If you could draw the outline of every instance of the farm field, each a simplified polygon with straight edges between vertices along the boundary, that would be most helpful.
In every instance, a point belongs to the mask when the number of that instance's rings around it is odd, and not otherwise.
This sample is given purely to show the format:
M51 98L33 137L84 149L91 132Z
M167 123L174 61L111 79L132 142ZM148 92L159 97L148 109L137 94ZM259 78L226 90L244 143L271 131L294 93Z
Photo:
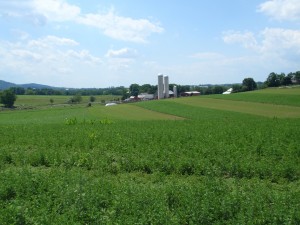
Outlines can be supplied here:
M195 97L197 96L189 98L182 98L174 100L172 99L166 101L178 103L185 105L190 105L196 107L212 108L213 109L225 110L250 114L269 117L276 117L289 118L293 117L300 118L300 107L294 106L265 103L253 102L247 101L243 101L239 100L239 101L223 98L224 99L213 98L212 96L206 97L208 96L203 96Z
M265 103L281 105L296 106L300 106L300 86L290 86L292 87L281 88L283 87L277 88L269 88L255 91L238 93L229 95L215 95L207 96L207 97L220 99L231 100L247 102L252 102Z
M49 96L45 95L19 95L16 100L15 105L21 107L19 106L28 107L47 106L51 105L50 100L51 98L53 101L53 105L62 104L66 104L68 101L72 96L53 95ZM96 100L94 101L99 102L102 100L113 100L121 98L119 97L121 96L105 95L98 95L100 96L95 96ZM90 96L82 96L82 103L87 104L89 101Z
M279 104L273 99L266 104L261 102L238 99L216 99L217 96L184 98L145 102L107 107L95 103L91 108L83 105L26 110L4 111L0 112L0 133L1 137L0 156L0 224L300 224L300 128L300 116L294 95L276 92L275 95L285 96L286 104ZM262 111L251 108L263 107ZM281 112L274 109L280 106Z

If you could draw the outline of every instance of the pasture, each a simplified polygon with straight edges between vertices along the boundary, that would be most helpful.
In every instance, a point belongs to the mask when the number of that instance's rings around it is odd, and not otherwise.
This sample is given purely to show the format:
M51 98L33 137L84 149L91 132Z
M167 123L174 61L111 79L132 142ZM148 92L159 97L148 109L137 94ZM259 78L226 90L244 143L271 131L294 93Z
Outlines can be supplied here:
M236 94L226 95L212 95L208 97L210 97L220 99L239 101L247 102L251 102L266 103L279 105L296 106L300 106L300 86L292 86L290 87L284 87L270 88L249 92L245 92Z
M72 96L50 95L52 96L42 95L19 95L16 100L15 105L19 107L37 107L53 105L57 105L66 104L68 101ZM121 98L121 96L105 95L98 95L100 96L95 96L95 102L101 102L101 100L108 101L116 100ZM82 96L82 104L87 104L89 101L90 96ZM53 104L51 104L50 99L54 100L53 101Z
M274 91L273 95L285 96L285 104L280 104L273 98L264 103L255 97L246 97L242 100L245 93L227 96L204 96L144 102L106 107L96 103L87 108L85 105L48 107L40 109L4 111L0 112L0 133L1 137L0 160L0 224L300 224L300 128L300 115L294 94L285 94ZM257 91L247 95L256 95ZM261 99L266 98L262 92Z

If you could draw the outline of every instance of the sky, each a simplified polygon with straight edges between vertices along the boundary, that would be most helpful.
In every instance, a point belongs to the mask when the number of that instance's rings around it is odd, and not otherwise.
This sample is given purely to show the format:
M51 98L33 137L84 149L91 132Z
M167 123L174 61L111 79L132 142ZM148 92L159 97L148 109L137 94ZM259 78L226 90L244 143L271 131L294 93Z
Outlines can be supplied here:
M250 77L257 81L265 81L270 72L281 73L300 71L300 0L188 0L184 1L178 0L0 0L0 80L21 84L28 83L37 83L60 87L87 88L98 88L122 86L128 87L132 83L157 85L157 74L168 75L170 83L189 85L240 83L246 78Z

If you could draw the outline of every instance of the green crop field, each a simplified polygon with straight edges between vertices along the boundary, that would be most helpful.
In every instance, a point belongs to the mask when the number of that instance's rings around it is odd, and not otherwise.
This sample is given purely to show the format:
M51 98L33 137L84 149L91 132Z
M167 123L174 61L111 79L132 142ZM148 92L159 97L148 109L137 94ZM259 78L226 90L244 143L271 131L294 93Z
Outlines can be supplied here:
M50 99L54 100L53 101L53 105L64 104L66 104L71 97L74 97L72 96L64 96L56 95L58 96L34 95L19 95L17 98L15 105L21 107L19 106L32 107L43 106L47 106L51 105ZM107 101L111 100L120 99L121 97L122 96L105 95L101 95L99 96L95 96L96 100L94 101L99 102L102 100ZM82 96L82 103L88 103L89 101L90 96Z
M246 94L261 97L249 97L245 94L222 96L203 96L143 102L106 107L97 103L87 108L85 104L70 106L51 106L26 110L8 110L0 111L0 224L300 224L300 114L296 90L285 94L278 90L265 90ZM267 95L279 96L286 101L281 103ZM32 100L34 104L41 100L37 99ZM27 105L31 105L30 98Z
M229 100L240 101L264 103L274 104L281 105L300 106L300 86L293 86L295 87L279 88L271 88L259 90L258 91L246 92L239 93L228 95L212 95L208 97L215 98Z

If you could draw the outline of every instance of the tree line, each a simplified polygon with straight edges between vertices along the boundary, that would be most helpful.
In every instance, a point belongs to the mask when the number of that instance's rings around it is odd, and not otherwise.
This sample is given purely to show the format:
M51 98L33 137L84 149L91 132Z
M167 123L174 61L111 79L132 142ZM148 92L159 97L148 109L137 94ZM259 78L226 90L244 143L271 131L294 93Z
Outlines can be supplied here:
M269 74L265 83L267 87L274 87L285 86L293 84L300 84L300 71L296 71L298 72L291 72L286 75L287 74L283 73L278 74L273 72Z
M122 100L123 100L131 96L136 96L141 93L155 94L157 91L157 85L145 84L141 85L134 83L127 88L123 86L118 87L78 89L75 88L71 89L52 89L48 88L38 89L18 87L12 87L9 89L0 92L0 103L4 105L4 107L13 107L15 101L18 95L59 95L74 96L69 100L72 102L81 102L81 96L109 95L115 95L122 96ZM170 84L168 89L173 90L173 86L177 86L177 90L179 95L182 93L190 91L199 91L202 95L221 94L229 88L233 89L233 93L249 91L270 87L274 87L285 86L295 84L300 84L300 70L295 72L291 72L287 74L283 73L278 74L274 72L270 73L265 82L255 82L252 77L244 78L241 84L215 85L186 85Z
M100 88L83 88L79 89L75 88L66 89L48 88L37 89L33 88L13 87L9 88L17 95L61 95L72 96L78 94L82 96L103 95L122 95L124 91L126 91L129 89L122 86L118 87Z

